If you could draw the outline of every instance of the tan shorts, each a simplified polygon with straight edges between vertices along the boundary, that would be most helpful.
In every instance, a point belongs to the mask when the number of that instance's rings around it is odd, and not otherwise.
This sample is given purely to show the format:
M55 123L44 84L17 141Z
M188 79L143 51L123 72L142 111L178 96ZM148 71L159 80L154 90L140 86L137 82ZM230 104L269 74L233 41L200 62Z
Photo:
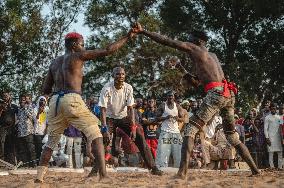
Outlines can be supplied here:
M99 119L94 115L90 111L87 107L79 94L73 93L69 93L61 97L57 109L57 115L55 116L56 101L59 95L53 95L49 103L49 108L50 110L48 114L48 132L49 138L47 143L47 147L54 149L57 145L60 139L61 135L68 126L71 125L84 133L89 141L91 141L97 138L102 137L100 130L98 126Z

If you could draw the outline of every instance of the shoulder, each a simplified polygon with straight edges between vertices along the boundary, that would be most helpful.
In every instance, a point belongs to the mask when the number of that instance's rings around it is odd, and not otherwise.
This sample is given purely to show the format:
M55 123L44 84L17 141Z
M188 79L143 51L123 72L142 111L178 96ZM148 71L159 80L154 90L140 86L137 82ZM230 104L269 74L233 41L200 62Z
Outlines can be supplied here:
M111 82L108 82L103 86L102 91L110 90L111 89L113 85L113 81L109 81Z
M125 82L124 83L124 87L127 89L129 89L133 90L133 87L129 84Z

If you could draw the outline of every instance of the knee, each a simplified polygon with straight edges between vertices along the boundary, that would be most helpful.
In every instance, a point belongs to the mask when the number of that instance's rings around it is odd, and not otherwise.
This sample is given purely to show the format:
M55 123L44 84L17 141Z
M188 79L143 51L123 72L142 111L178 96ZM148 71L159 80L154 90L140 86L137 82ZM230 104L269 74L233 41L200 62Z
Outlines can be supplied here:
M232 146L236 146L242 143L240 142L242 141L240 141L238 133L236 132L230 134L226 132L226 134L225 132L226 138L228 141Z

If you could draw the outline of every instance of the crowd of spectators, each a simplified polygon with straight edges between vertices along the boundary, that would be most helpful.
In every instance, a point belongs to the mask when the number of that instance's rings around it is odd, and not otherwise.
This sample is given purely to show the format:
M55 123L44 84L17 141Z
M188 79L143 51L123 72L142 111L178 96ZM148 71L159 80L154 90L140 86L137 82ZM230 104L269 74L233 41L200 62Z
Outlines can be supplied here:
M136 98L133 106L135 115L135 121L138 127L144 134L145 140L158 167L178 167L181 159L181 151L183 136L183 131L190 118L196 111L202 102L202 98L193 98L185 99L175 98L175 93L171 91L166 94L164 101L153 97L143 98ZM22 161L24 167L34 167L38 165L39 160L42 150L48 138L47 132L48 124L48 98L39 95L33 103L31 94L20 94L18 105L13 104L12 97L9 92L2 92L0 100L0 159L8 162L12 164L16 164ZM254 160L259 168L282 169L283 165L282 160L284 127L283 123L284 115L284 106L266 101L261 109L252 108L249 112L245 113L238 107L235 111L235 126L241 140L248 148ZM222 126L222 115L218 113L212 119L203 130L197 134L191 162L191 168L207 168L220 169L235 168L235 161L242 161L235 150L226 139ZM55 166L73 168L80 168L89 165L93 162L87 157L86 139L83 133L69 125L53 153L49 166ZM143 161L138 148L125 131L121 128L113 126L112 121L107 121L110 137L115 136L113 142L105 144L105 149L106 153L105 158L108 165L121 166L130 166L145 167L145 161ZM99 118L101 117L101 110L98 97L90 97L86 100L86 104L92 113ZM114 150L117 155L113 155Z

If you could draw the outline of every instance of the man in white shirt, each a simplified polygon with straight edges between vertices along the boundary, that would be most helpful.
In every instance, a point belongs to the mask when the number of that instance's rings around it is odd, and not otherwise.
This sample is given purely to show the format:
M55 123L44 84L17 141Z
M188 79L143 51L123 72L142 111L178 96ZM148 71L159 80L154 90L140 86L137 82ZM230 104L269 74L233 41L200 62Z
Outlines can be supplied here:
M115 67L112 74L114 81L107 83L103 88L100 95L99 105L101 109L102 132L107 132L108 127L107 124L107 118L112 122L114 130L118 127L124 131L134 141L138 148L148 168L151 169L151 173L155 175L162 175L162 171L157 168L150 150L147 144L143 133L143 129L137 128L139 126L135 123L135 119L133 105L134 105L133 90L132 86L125 82L125 73L124 69L120 67ZM117 156L118 154L115 150L115 131L113 130L112 148L112 155Z
M270 108L271 114L270 114L265 117L264 128L264 132L266 139L267 144L268 146L269 158L269 162L270 168L274 168L273 157L274 152L276 152L278 156L278 169L281 169L282 171L282 153L283 149L282 146L281 127L281 120L280 116L276 114L276 106L275 104L271 104Z

